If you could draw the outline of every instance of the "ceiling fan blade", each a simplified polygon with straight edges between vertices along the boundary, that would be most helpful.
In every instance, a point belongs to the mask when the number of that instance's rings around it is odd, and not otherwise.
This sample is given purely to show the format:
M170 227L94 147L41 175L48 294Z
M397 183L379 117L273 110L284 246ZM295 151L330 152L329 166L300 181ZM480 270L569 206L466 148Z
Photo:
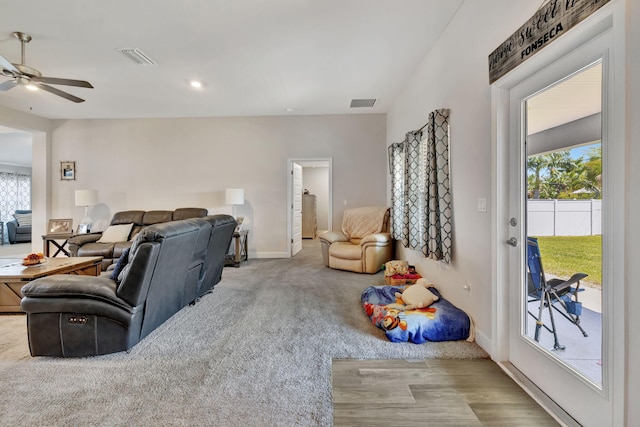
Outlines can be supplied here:
M1 55L0 56L0 65L4 70L9 71L12 75L17 75L21 74L19 70L9 61Z
M85 100L53 87L40 83L36 83L37 87L41 89L54 94L62 97L71 101L78 103L84 102Z
M11 89L16 86L17 86L17 81L12 79L0 84L0 91L7 91Z
M49 77L43 77L32 78L32 81L58 85L64 85L80 87L89 88L94 88L90 83L86 81L69 79Z

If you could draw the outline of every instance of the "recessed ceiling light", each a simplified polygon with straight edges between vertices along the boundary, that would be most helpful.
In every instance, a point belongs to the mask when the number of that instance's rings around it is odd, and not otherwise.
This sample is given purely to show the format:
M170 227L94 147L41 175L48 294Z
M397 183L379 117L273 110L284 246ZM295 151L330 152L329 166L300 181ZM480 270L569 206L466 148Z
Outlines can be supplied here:
M284 109L286 110L284 111L289 112L293 112L294 110L294 109L289 107Z
M194 80L193 80L189 83L191 87L196 88L202 88L203 85L202 82Z

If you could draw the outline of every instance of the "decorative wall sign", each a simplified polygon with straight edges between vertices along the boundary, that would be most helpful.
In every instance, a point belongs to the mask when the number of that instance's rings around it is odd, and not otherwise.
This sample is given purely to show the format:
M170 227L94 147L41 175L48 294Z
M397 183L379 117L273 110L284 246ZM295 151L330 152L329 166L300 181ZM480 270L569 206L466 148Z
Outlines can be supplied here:
M611 0L551 0L538 10L535 15L522 26L488 56L489 68L489 82L492 83L539 51Z
M74 180L76 179L75 174L75 162L73 161L62 161L60 166L61 180Z

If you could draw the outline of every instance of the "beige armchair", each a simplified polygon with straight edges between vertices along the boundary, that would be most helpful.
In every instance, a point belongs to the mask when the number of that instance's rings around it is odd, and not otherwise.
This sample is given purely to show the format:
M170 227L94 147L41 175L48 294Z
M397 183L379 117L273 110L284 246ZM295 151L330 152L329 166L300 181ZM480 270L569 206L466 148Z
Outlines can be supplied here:
M379 271L384 263L391 260L393 255L393 241L390 236L389 229L389 209L385 207L362 207L345 210L343 217L342 231L329 231L322 233L318 236L321 242L323 258L325 265L331 268L356 272L373 274Z

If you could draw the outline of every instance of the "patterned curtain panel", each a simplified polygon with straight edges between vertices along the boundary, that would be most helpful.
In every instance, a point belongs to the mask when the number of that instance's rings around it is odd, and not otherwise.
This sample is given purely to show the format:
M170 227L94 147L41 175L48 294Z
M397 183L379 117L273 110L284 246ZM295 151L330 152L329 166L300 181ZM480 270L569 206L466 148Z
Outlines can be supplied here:
M402 240L403 245L408 248L416 250L420 250L422 246L422 237L424 229L424 204L422 203L424 191L424 159L421 152L421 144L422 132L408 132L404 142L405 156L404 179L404 196L405 202L404 206Z
M391 178L391 223L391 235L394 240L402 240L403 224L405 199L404 196L404 170L405 166L404 143L394 143L389 148L389 163Z
M15 210L24 209L31 209L31 176L22 174L5 172L0 172L0 219L5 225L7 221L12 220ZM5 229L4 237L8 242L8 234Z
M391 193L391 229L393 238L402 242L403 246L413 250L420 250L426 257L450 263L452 250L452 209L449 178L449 110L442 109L431 112L427 126L427 137L422 141L422 131L408 132L403 143L392 144L389 148L390 169L392 186Z
M440 109L430 113L427 128L427 137L425 141L426 161L425 203L427 208L424 238L425 244L422 249L424 255L432 259L442 260L450 264L452 249L452 202L450 188L449 150L449 109Z

